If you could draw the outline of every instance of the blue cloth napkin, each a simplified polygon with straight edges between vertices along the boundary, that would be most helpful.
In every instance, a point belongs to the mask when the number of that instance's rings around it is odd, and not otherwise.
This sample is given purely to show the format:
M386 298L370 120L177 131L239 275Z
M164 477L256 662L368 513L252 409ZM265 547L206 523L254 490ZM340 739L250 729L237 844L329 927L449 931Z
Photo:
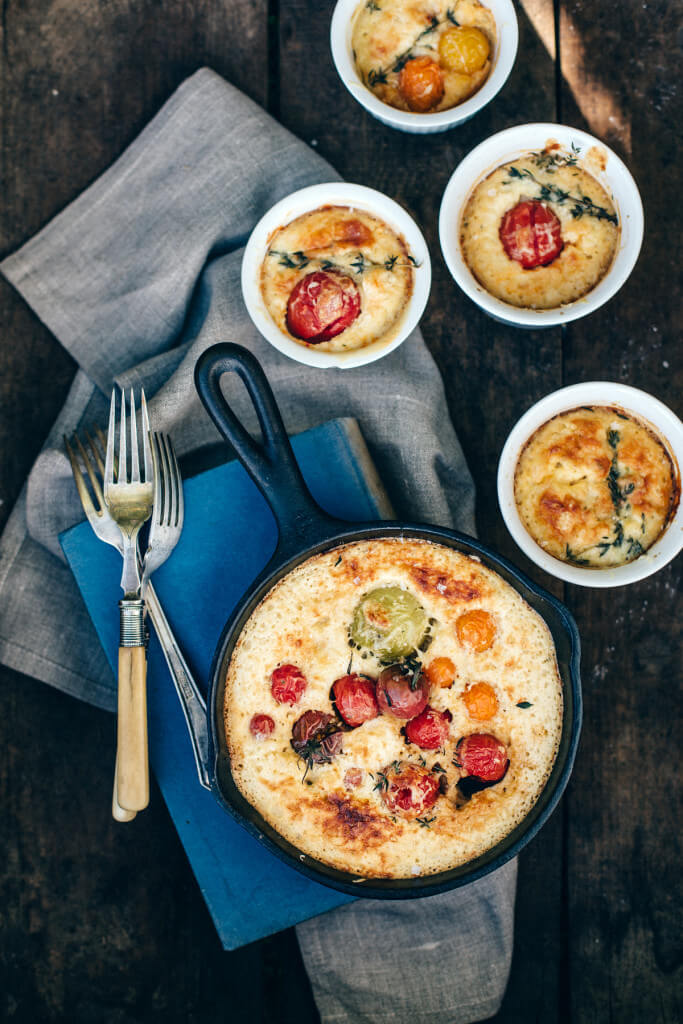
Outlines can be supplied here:
M350 897L311 881L281 862L231 819L199 783L183 713L160 648L152 629L149 648L148 681L150 756L152 767L225 949L233 949L350 901ZM278 534L268 505L241 465L233 461L187 480L184 487L186 514L182 537L169 559L154 575L154 586L196 680L204 690L218 638L234 606L274 552ZM340 518L359 521L380 518L383 507L354 421L336 420L293 438L294 450L312 494L324 508ZM116 666L119 640L117 603L120 597L121 557L115 549L99 541L86 521L62 534L59 538L112 669Z

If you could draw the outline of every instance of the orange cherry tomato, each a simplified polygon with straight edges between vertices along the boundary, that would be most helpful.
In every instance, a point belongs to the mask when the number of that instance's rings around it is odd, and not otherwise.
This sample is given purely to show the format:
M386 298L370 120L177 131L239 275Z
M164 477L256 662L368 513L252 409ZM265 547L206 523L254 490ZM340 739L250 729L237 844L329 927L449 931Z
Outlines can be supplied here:
M444 92L443 76L438 63L429 57L417 57L408 60L399 74L398 87L400 92L411 110L415 112L424 113L435 107L442 99Z
M463 693L463 700L466 706L469 717L477 721L485 721L495 716L498 709L498 701L494 690L489 684L482 682L473 684Z
M456 673L456 669L454 663L448 657L437 657L431 661L424 671L431 685L442 688L449 688L453 684Z
M448 70L463 74L470 75L483 68L490 54L490 44L488 38L484 32L476 27L464 26L452 26L442 33L439 40L439 54L441 65Z
M491 647L495 639L496 629L494 620L490 613L480 609L475 609L464 613L457 618L455 626L458 639L462 645L477 653L483 652Z

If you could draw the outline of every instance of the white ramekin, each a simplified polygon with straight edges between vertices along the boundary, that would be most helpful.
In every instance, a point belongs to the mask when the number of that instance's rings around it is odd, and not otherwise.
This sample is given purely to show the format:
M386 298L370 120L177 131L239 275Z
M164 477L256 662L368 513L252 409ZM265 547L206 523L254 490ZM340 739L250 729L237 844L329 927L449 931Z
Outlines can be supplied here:
M535 123L511 127L488 138L467 155L453 173L444 192L440 210L439 225L440 242L445 261L455 281L469 298L495 319L523 328L548 327L578 319L594 311L610 299L626 281L636 263L642 242L644 226L642 203L635 181L621 159L602 142L586 133L567 126L549 123ZM596 146L606 157L605 171L597 174L592 167L590 171L610 194L615 205L620 224L618 247L611 266L600 282L586 295L572 303L549 310L522 309L508 304L491 295L474 277L464 259L460 243L460 226L464 207L474 187L500 165L530 152L542 150L549 140L556 140L564 149L571 150L572 145L580 150L580 158Z
M492 14L496 20L497 39L494 51L491 71L486 81L474 95L457 106L445 111L424 114L402 111L382 102L361 80L354 61L351 40L354 14L365 0L338 0L332 18L330 36L332 56L341 81L353 96L367 111L384 124L407 132L424 134L444 131L468 120L493 99L507 80L514 64L518 45L518 24L512 0L482 0Z
M289 195L273 206L256 225L245 248L241 272L242 293L249 315L262 336L281 352L293 359L311 366L351 368L373 362L397 348L416 327L425 309L431 285L431 266L428 248L422 233L410 215L394 201L382 193L364 186L342 182L334 182L310 186ZM383 221L404 239L417 265L414 270L412 296L399 322L386 340L381 339L365 347L345 352L329 352L299 344L280 330L267 309L260 288L261 267L274 232L297 217L323 206L334 205L349 207L370 213Z
M623 384L603 381L595 381L572 385L551 393L532 406L520 419L509 434L499 461L497 483L499 505L506 525L515 542L530 559L551 575L568 582L587 587L602 588L621 586L642 580L662 568L683 549L683 506L680 502L673 517L662 535L644 554L626 565L603 569L592 569L568 564L549 555L528 533L520 518L514 496L514 480L517 463L523 448L537 429L556 415L585 405L617 407L650 425L666 445L680 481L680 468L683 464L683 424L667 406L646 392Z

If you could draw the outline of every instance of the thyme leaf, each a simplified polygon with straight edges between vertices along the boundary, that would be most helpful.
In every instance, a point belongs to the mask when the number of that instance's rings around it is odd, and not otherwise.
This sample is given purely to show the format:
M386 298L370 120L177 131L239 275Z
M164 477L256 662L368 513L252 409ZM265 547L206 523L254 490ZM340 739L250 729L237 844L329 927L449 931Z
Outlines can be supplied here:
M425 816L422 818L418 817L415 819L421 827L424 827L430 829L432 823L436 820L436 816L429 818Z
M572 550L569 544L566 544L566 548L565 555L566 559L574 564L586 566L590 564L588 559L580 557L580 555Z
M561 205L571 202L570 212L573 218L579 219L585 214L600 220L606 220L617 226L618 219L615 213L610 213L607 209L596 204L585 194L575 195L556 185L540 182L528 168L519 169L513 166L507 167L507 172L512 179L529 179L539 188L539 199ZM503 184L510 184L508 180Z
M519 702L515 705L519 708L524 709L528 709L528 708L533 706L533 704L532 703L525 700Z

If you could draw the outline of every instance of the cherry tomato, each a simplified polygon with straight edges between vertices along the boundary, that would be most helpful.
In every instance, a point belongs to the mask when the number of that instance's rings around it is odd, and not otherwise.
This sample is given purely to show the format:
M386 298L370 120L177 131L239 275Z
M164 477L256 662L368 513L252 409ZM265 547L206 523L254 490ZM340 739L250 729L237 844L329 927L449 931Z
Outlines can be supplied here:
M276 668L271 675L271 694L278 703L287 703L292 705L298 702L306 688L307 680L297 665L285 664Z
M374 681L356 674L352 674L341 677L334 682L332 689L333 697L338 713L347 724L354 727L376 717L379 713Z
M296 752L311 763L328 763L342 750L343 733L336 728L334 716L318 710L308 710L301 715L293 725L291 744Z
M440 791L439 781L426 768L407 762L395 762L380 773L379 792L390 813L399 814L406 818L416 818L433 806L437 799Z
M429 683L424 673L419 672L415 673L406 672L402 665L394 665L383 670L378 679L376 690L377 701L381 712L390 714L400 719L407 720L414 718L422 712L427 705L429 696Z
M443 67L458 73L470 75L483 68L490 54L490 44L488 38L484 32L476 27L464 26L453 26L445 30L440 37L438 46L440 61Z
M406 63L399 74L398 87L401 94L412 111L424 113L436 106L443 99L444 89L443 75L438 63L429 57L424 56L410 59Z
M424 671L430 683L435 686L442 688L449 688L453 684L456 673L456 668L452 660L446 657L437 657L431 661Z
M509 761L504 744L491 734L475 734L463 737L459 740L455 752L456 760L466 775L473 775L484 781L499 781L505 774L509 765Z
M364 777L364 773L362 769L358 768L349 768L345 774L343 780L345 788L349 789L356 788L361 785Z
M469 717L478 721L485 721L491 718L498 712L498 701L495 692L491 686L484 682L474 684L467 688L463 695L463 700L466 706Z
M555 213L545 204L537 200L520 202L503 216L499 229L499 236L508 257L521 264L524 269L530 269L551 263L561 252L564 245L561 235L561 224Z
M257 739L263 739L272 733L275 727L275 722L268 714L256 714L251 718L249 726L252 735Z
M495 639L496 629L494 620L490 613L480 609L474 609L460 615L456 621L455 626L458 639L462 645L477 653L481 653L491 647Z
M448 737L449 724L452 719L450 711L440 712L427 706L421 714L409 721L405 727L405 734L407 739L421 748L427 750L439 749L444 745Z
M287 307L287 328L296 337L314 344L330 340L348 328L360 312L360 294L353 280L346 275L337 272L316 271L299 280L290 294Z

